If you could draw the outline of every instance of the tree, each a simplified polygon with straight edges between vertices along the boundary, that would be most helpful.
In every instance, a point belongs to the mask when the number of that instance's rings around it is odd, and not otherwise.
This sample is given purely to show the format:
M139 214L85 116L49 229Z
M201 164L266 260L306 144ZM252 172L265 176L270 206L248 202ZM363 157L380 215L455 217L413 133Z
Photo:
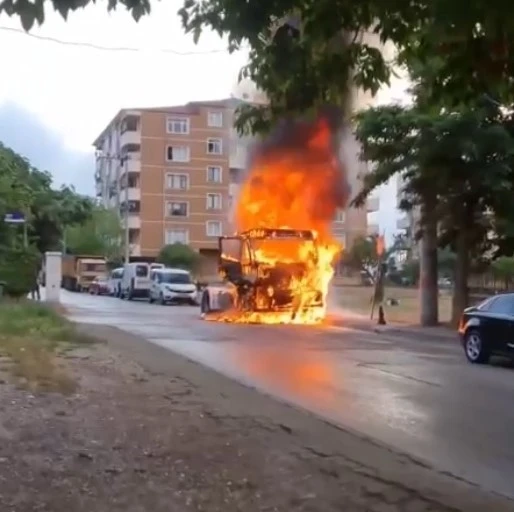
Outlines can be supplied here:
M0 215L3 220L5 213L14 212L24 213L27 223L27 231L29 239L37 248L40 253L52 250L60 250L63 232L66 225L84 222L91 214L93 203L89 198L81 196L69 187L64 187L59 190L52 189L52 179L50 173L41 171L33 167L28 160L0 143ZM16 231L0 222L0 242L8 243L6 239L13 240L20 238L21 230Z
M514 23L511 19L514 8L494 0L492 5L481 0L470 6L459 0L450 4L443 0L403 0L392 2L369 0L356 4L347 0L339 2L299 0L294 1L272 0L265 2L238 0L220 0L213 2L187 0L181 12L184 28L198 40L203 28L209 28L228 37L230 50L237 49L246 44L250 45L250 60L241 75L252 79L269 97L269 108L248 105L241 110L239 128L248 121L254 131L265 129L273 121L291 113L302 112L328 102L345 107L348 103L348 85L352 82L372 92L388 81L390 70L381 54L360 37L365 32L377 34L382 42L389 40L399 49L402 63L410 63L415 60L425 67L436 56L440 61L437 72L430 75L429 88L431 97L452 106L476 98L475 91L479 88L497 98L512 97L514 89L512 85L514 65L513 49ZM502 11L501 19L496 15Z
M427 297L430 309L422 320L424 325L437 324L437 256L438 234L444 246L453 246L457 257L453 303L453 319L457 321L468 300L467 285L470 263L473 252L489 243L490 221L491 213L504 209L514 185L514 172L511 165L514 152L514 138L511 132L511 119L493 105L488 104L467 111L447 112L428 111L424 105L410 107L388 106L371 109L358 115L357 139L362 143L364 159L374 163L375 169L365 177L363 188L354 200L354 205L361 205L372 191L396 174L400 174L405 183L403 208L408 210L418 206L421 210L421 227L424 255L422 261L430 263L421 279L429 283Z
M342 261L345 266L367 276L370 281L374 282L376 275L376 271L378 263L378 258L375 237L366 237L362 236L355 239L353 243L348 250L344 252Z
M164 264L169 267L179 268L193 271L197 269L200 262L200 254L187 245L179 243L175 243L173 244L166 245L160 250L157 261Z
M447 246L446 248L438 250L437 258L438 262L438 272L440 277L448 278L454 280L455 276L455 271L457 260L456 254L449 248Z
M83 223L77 223L66 228L65 233L65 241L67 251L74 254L83 254L103 256L109 261L118 261L122 258L123 248L122 236L123 232L119 217L115 211L96 206L93 210L90 219Z
M509 289L512 285L514 281L514 257L502 256L492 262L491 267L492 273L494 278L502 281L505 289Z

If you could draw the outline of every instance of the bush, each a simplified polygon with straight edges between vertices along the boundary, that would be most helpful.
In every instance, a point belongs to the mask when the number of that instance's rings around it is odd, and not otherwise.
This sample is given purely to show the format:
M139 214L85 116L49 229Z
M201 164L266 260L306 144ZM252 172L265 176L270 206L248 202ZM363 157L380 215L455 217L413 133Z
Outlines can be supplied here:
M2 247L0 250L0 282L4 282L4 295L8 297L17 298L26 296L33 288L40 262L40 256L36 249L32 247L26 248L12 248Z

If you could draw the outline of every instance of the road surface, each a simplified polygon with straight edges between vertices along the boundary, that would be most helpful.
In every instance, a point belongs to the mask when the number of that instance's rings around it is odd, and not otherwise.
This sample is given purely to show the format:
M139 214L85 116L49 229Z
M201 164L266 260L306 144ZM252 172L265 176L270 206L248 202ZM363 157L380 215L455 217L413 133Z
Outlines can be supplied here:
M490 490L514 498L514 445L512 438L514 423L514 369L497 366L475 366L467 363L458 342L394 339L387 335L334 327L266 326L220 324L201 320L198 308L187 306L164 306L63 292L61 298L72 319L80 322L112 325L136 334L208 366L228 376L313 412L343 427L386 444L419 460Z

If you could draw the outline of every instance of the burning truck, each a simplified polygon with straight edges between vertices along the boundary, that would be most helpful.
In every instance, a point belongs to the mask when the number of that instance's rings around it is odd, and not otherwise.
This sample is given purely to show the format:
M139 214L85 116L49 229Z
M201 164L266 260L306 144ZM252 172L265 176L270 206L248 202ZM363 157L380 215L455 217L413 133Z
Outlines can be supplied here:
M229 321L232 316L235 320L258 321L265 324L267 319L274 323L280 318L285 322L295 322L297 317L303 324L307 318L314 322L323 318L325 302L322 275L312 271L318 266L320 257L316 233L308 230L278 229L261 228L248 231L232 237L220 237L219 242L220 257L219 270L224 283L217 286L211 285L204 290L201 300L201 313L206 315L214 311L229 313L224 319Z
M235 212L236 235L219 238L219 273L223 281L217 285L210 285L202 292L201 309L204 318L224 321L266 323L319 323L326 316L326 299L330 282L334 273L333 262L344 248L332 235L332 224L338 209L345 208L349 195L349 188L344 170L339 160L340 120L343 116L325 113L313 121L285 121L269 139L257 147L237 201Z

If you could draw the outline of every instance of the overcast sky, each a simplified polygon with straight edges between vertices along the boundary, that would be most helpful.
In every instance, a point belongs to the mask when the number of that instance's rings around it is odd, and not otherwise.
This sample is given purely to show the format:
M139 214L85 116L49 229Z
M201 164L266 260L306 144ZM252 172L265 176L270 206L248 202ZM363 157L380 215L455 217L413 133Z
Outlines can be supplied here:
M31 31L32 36L24 34L18 20L0 14L0 47L9 51L2 51L2 76L0 80L0 140L28 158L37 166L53 172L56 184L71 183L82 193L93 193L94 158L91 143L120 108L181 104L189 101L227 97L233 89L239 70L246 60L246 51L230 55L224 50L225 44L217 35L206 33L195 47L191 37L184 34L177 13L183 0L168 0L164 2L152 2L153 13L137 23L124 11L107 13L104 1L70 15L67 22L48 8L44 25ZM396 221L382 221L393 217L391 190L380 194L386 210L381 211L381 227L391 231ZM79 43L111 48L102 50ZM48 39L56 39L75 44L62 44ZM391 97L398 96L397 85Z

